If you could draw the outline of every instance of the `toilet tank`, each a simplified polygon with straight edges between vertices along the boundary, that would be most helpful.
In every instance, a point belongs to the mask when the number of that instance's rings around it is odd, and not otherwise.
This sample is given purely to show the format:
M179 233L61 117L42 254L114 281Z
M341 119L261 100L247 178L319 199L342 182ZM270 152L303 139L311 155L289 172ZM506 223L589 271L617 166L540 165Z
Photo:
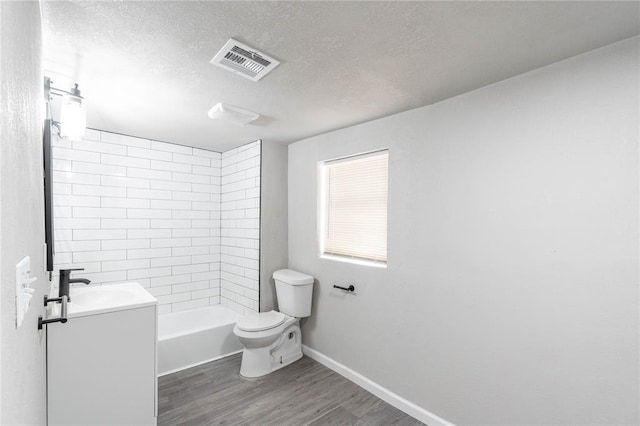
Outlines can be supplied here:
M287 269L275 271L273 277L276 285L276 289L279 311L293 317L301 318L310 316L311 312L312 295L313 287L314 277L295 271Z

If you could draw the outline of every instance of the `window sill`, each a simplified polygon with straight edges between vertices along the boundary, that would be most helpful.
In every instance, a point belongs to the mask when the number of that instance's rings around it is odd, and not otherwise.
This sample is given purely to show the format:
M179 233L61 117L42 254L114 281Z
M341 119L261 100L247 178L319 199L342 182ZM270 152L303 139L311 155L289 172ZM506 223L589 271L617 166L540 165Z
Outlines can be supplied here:
M340 262L372 267L384 269L388 267L386 262L381 262L377 261L354 258L344 256L325 254L321 254L319 258Z

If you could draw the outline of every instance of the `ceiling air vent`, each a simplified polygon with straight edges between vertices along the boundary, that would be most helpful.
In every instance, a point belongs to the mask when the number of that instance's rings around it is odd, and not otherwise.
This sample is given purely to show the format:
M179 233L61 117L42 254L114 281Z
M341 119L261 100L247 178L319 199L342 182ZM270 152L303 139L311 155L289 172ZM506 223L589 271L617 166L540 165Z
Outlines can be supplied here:
M277 66L280 62L269 56L231 38L216 55L211 61L212 64L233 72L252 81L258 81Z

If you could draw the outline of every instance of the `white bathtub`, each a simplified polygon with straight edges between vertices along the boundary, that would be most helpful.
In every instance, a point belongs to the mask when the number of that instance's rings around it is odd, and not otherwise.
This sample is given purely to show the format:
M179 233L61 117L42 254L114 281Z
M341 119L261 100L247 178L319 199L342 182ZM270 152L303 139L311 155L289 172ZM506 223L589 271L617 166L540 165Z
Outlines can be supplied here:
M233 332L233 327L241 315L221 305L213 306L161 315L158 319L158 375L164 375L227 356L242 351L242 346Z

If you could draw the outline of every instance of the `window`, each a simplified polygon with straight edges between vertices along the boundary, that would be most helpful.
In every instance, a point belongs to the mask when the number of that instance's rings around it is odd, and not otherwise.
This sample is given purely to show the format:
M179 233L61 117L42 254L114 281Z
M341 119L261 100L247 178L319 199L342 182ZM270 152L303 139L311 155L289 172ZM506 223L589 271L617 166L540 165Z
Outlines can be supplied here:
M320 163L320 248L322 256L347 261L385 266L387 259L387 202L388 180L388 150L383 150Z

